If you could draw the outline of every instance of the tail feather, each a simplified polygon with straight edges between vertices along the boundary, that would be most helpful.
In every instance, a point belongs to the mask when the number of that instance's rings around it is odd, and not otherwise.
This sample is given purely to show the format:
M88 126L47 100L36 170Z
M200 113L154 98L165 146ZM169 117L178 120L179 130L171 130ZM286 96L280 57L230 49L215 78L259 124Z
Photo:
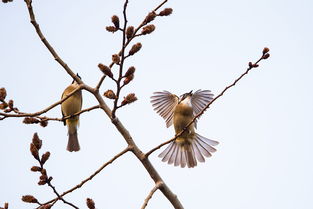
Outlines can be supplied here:
M77 132L73 132L75 133L70 133L68 134L69 136L67 147L67 150L71 152L75 151L79 151L80 149L79 140L78 142Z
M176 140L170 143L166 149L162 152L159 155L163 162L167 162L169 164L173 164L174 162L174 166L178 166L180 165L183 169L187 164L187 167L191 168L197 166L197 161L201 162L205 162L205 158L203 157L211 157L213 152L217 151L216 150L213 146L219 145L218 144L218 142L210 139L208 139L198 134L194 137L194 138L189 140L190 143L182 143L182 140Z

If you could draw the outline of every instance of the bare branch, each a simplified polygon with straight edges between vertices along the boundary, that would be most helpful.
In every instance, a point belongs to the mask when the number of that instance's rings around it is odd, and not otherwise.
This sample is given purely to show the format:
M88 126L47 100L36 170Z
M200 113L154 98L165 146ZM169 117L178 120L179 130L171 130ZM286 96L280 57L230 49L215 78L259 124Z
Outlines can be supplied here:
M65 97L59 101L40 111L33 113L27 113L16 111L14 111L18 114L13 114L1 113L0 111L0 115L3 116L4 116L3 119L7 117L35 117L47 112L52 109L58 105L62 103L78 91L82 89L83 87L83 85L79 85L75 90Z
M41 30L39 25L36 20L35 17L32 6L32 0L24 0L27 6L30 18L30 21L34 27L39 37L44 44L57 62L61 65L72 78L77 81L77 83L81 84L83 83L81 79L71 70L68 66L59 56L54 49L47 40L43 34Z
M141 209L145 209L149 201L152 197L155 192L163 185L163 182L159 182L155 184L155 185L146 198L141 208Z
M81 182L81 183L70 189L64 192L60 195L58 196L62 197L72 192L81 187L87 182L91 180L98 174L106 167L110 164L111 164L117 159L126 153L131 150L131 147L129 146L122 151L116 155L111 159L105 163L99 168L91 175L87 178ZM59 198L55 198L43 204L48 204L53 202L57 200Z
M193 118L185 127L181 132L176 135L171 139L163 143L152 149L144 155L147 157L152 153L163 146L173 141L183 134L186 129L198 118L209 108L211 104L221 97L226 91L237 84L243 77L249 73L249 71L253 69L258 67L258 63L262 60L267 58L264 53L254 64L249 63L249 66L246 71L237 78L233 83L226 87L224 89L221 93L212 100L196 115ZM268 54L267 52L266 54Z

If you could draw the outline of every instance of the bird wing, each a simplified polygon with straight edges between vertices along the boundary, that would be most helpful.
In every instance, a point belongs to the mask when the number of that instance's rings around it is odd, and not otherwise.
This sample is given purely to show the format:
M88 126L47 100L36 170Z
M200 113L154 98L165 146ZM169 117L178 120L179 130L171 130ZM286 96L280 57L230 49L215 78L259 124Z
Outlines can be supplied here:
M154 109L161 117L163 117L166 122L166 126L169 127L173 124L173 118L174 110L177 104L179 99L178 96L167 91L162 91L164 92L154 92L154 94L155 95L151 96L151 102Z
M200 90L202 89L198 90L193 94L191 98L191 102L193 110L193 114L194 116L196 115L205 108L206 105L213 100L213 95L210 90ZM195 120L195 128L196 126L197 120Z

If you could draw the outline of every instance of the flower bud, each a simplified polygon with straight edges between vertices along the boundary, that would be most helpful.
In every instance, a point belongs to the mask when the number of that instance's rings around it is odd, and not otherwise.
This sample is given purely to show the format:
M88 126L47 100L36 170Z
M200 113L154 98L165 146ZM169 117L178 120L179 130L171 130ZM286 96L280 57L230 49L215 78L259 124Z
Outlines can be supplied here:
M266 47L264 48L262 53L265 54L269 52L269 48Z
M115 28L117 28L118 30L120 22L119 21L119 17L115 15L114 16L113 15L111 19L113 24L114 24Z
M34 144L32 142L30 145L30 151L33 156L36 160L39 160L39 155L38 150Z
M41 163L42 165L46 163L45 162L49 159L50 155L50 152L47 152L43 154L41 159Z
M107 66L100 63L101 64L98 64L99 69L107 76L111 78L113 78L113 75L110 68Z
M40 140L38 134L36 133L34 133L32 140L32 142L38 150L41 149L42 144L42 140Z
M134 27L132 26L128 26L130 27L127 27L126 31L126 35L127 39L130 39L134 34Z
M142 45L139 41L138 43L134 44L130 50L129 53L129 55L133 55L139 51L141 49Z
M118 64L120 61L120 56L118 54L114 54L113 53L112 58L113 63Z
M136 67L133 66L129 67L129 68L125 74L124 77L127 77L133 74L134 74L135 70L135 68Z
M265 59L269 58L271 56L269 55L271 54L268 53L264 54L262 58Z
M143 27L141 34L144 35L150 34L151 33L155 30L155 26L152 24L150 25L146 25L148 26Z
M138 99L137 98L134 93L132 93L128 94L125 98L124 96L124 99L121 104L123 106L127 104L129 104L134 102Z
M9 100L8 105L10 109L13 109L14 107L14 101L13 100Z
M168 16L172 14L173 9L171 8L166 8L158 14L160 15L158 16Z
M42 127L46 127L48 125L48 121L46 120L42 120L41 119L40 124Z
M111 90L107 90L106 93L105 91L103 95L107 98L112 99L116 99L117 97L113 91Z
M32 172L38 172L42 170L41 167L37 166L33 166L31 169Z
M0 104L0 109L3 110L8 107L8 104L4 102Z
M123 85L127 85L130 81L132 81L134 77L134 74L132 74L130 75L124 79L123 83L125 84Z
M155 15L157 14L153 11L149 13L146 17L144 21L145 25L146 24L154 20L157 15Z
M5 88L0 88L0 101L4 101L5 97L6 99L7 93Z
M114 26L107 26L106 29L108 32L112 32L113 33L117 31L118 29Z
M38 203L38 201L34 196L30 195L24 195L26 196L22 196L22 201L29 203Z
M91 209L95 209L95 204L93 200L89 198L87 198L86 203L88 208Z

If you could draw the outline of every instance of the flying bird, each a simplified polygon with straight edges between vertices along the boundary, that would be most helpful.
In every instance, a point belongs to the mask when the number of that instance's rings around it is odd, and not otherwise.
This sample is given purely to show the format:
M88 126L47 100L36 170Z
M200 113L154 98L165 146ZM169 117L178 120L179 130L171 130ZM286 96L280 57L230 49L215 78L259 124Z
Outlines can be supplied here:
M151 96L151 102L154 109L165 121L167 127L174 125L176 135L180 133L193 119L213 98L213 95L210 90L198 90L194 93L191 91L180 96L180 97L167 91L155 92L153 96ZM205 162L205 157L210 157L216 150L213 146L218 145L218 142L204 137L196 133L195 131L197 124L197 120L195 120L181 135L168 145L168 147L161 153L159 155L163 162L168 162L168 164L174 164L175 167L180 165L183 169L186 165L190 168L197 166L197 161L201 162Z

